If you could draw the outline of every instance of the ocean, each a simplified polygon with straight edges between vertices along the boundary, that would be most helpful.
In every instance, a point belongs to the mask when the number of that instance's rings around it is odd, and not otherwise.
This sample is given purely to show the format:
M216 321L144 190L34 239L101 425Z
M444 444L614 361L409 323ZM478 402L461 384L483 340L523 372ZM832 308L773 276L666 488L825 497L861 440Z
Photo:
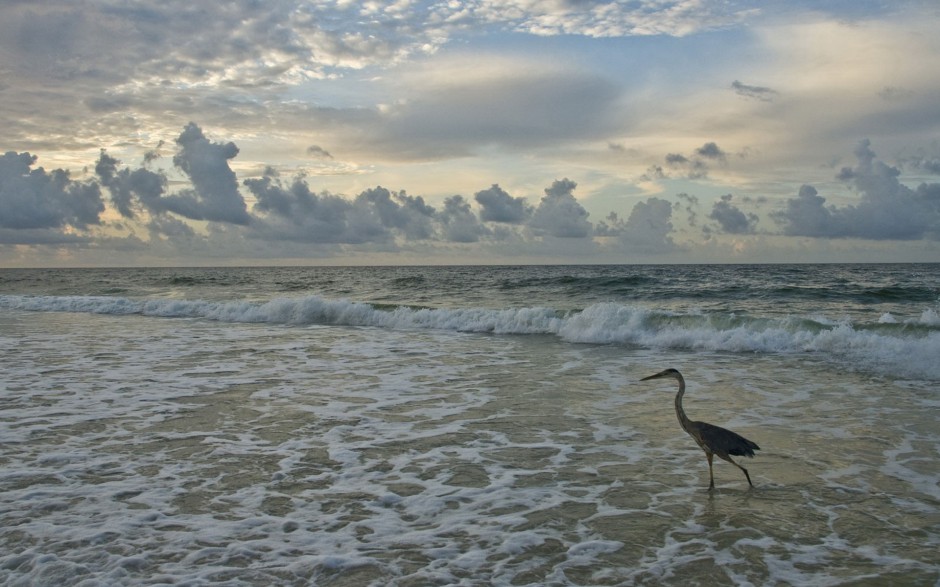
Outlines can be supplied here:
M7 585L396 585L939 585L940 568L940 264L804 265L53 269L0 270L0 583ZM638 381L671 366L689 382L684 405L689 417L732 429L761 446L754 459L736 459L750 471L753 489L735 466L715 459L715 489L709 492L706 456L679 426L673 404L675 381Z

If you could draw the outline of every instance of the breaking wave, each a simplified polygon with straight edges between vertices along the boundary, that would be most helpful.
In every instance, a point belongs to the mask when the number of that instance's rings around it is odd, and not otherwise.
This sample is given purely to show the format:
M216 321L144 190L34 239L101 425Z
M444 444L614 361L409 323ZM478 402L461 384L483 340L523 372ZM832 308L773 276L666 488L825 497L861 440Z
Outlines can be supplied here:
M548 307L496 308L427 308L403 306L383 306L343 299L328 299L317 296L273 299L267 302L152 299L138 300L122 297L100 296L34 296L0 295L0 308L23 311L84 313L201 319L232 323L259 323L293 325L328 325L398 329L428 329L501 335L551 335L570 343L619 344L648 348L741 353L817 353L824 358L887 376L940 381L940 314L928 308L915 320L899 321L884 313L877 322L861 324L812 316L766 318L728 313L676 313L614 303L597 303L579 311L561 312Z

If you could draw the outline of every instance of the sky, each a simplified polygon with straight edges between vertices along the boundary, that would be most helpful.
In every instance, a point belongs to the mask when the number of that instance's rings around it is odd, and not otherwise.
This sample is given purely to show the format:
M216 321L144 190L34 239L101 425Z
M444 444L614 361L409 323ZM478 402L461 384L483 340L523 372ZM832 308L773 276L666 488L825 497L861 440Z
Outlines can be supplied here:
M395 1L237 0L222 2L103 0L4 0L0 10L0 267L322 264L602 263L940 262L940 4L933 0L809 0L399 0Z

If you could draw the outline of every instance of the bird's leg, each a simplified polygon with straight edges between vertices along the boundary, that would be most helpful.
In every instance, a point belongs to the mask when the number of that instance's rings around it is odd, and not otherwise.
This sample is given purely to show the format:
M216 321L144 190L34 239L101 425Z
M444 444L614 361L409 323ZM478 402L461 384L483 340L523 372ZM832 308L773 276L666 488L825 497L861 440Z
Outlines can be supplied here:
M745 475L750 487L754 487L749 476L747 469L742 466L734 461L728 456L727 460L741 470Z
M739 467L744 473L749 484L752 488L754 487L749 476L747 469L738 465Z
M709 490L714 489L713 466L713 454L709 452L706 452L706 455L709 467L710 481Z

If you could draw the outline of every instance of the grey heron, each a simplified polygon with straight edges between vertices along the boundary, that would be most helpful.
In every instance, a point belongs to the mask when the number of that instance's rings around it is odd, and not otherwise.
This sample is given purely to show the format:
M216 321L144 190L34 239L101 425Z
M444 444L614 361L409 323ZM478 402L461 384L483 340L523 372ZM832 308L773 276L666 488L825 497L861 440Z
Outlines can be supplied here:
M675 397L675 407L677 416L681 426L696 442L706 455L709 467L710 481L709 490L714 489L713 464L713 457L716 456L738 467L745 475L750 486L753 487L748 471L742 466L733 460L730 456L754 457L754 451L761 449L758 445L736 433L721 427L704 422L690 420L685 413L682 405L682 401L685 391L685 380L678 370L670 368L640 380L644 381L665 378L675 379L678 383L678 392Z

